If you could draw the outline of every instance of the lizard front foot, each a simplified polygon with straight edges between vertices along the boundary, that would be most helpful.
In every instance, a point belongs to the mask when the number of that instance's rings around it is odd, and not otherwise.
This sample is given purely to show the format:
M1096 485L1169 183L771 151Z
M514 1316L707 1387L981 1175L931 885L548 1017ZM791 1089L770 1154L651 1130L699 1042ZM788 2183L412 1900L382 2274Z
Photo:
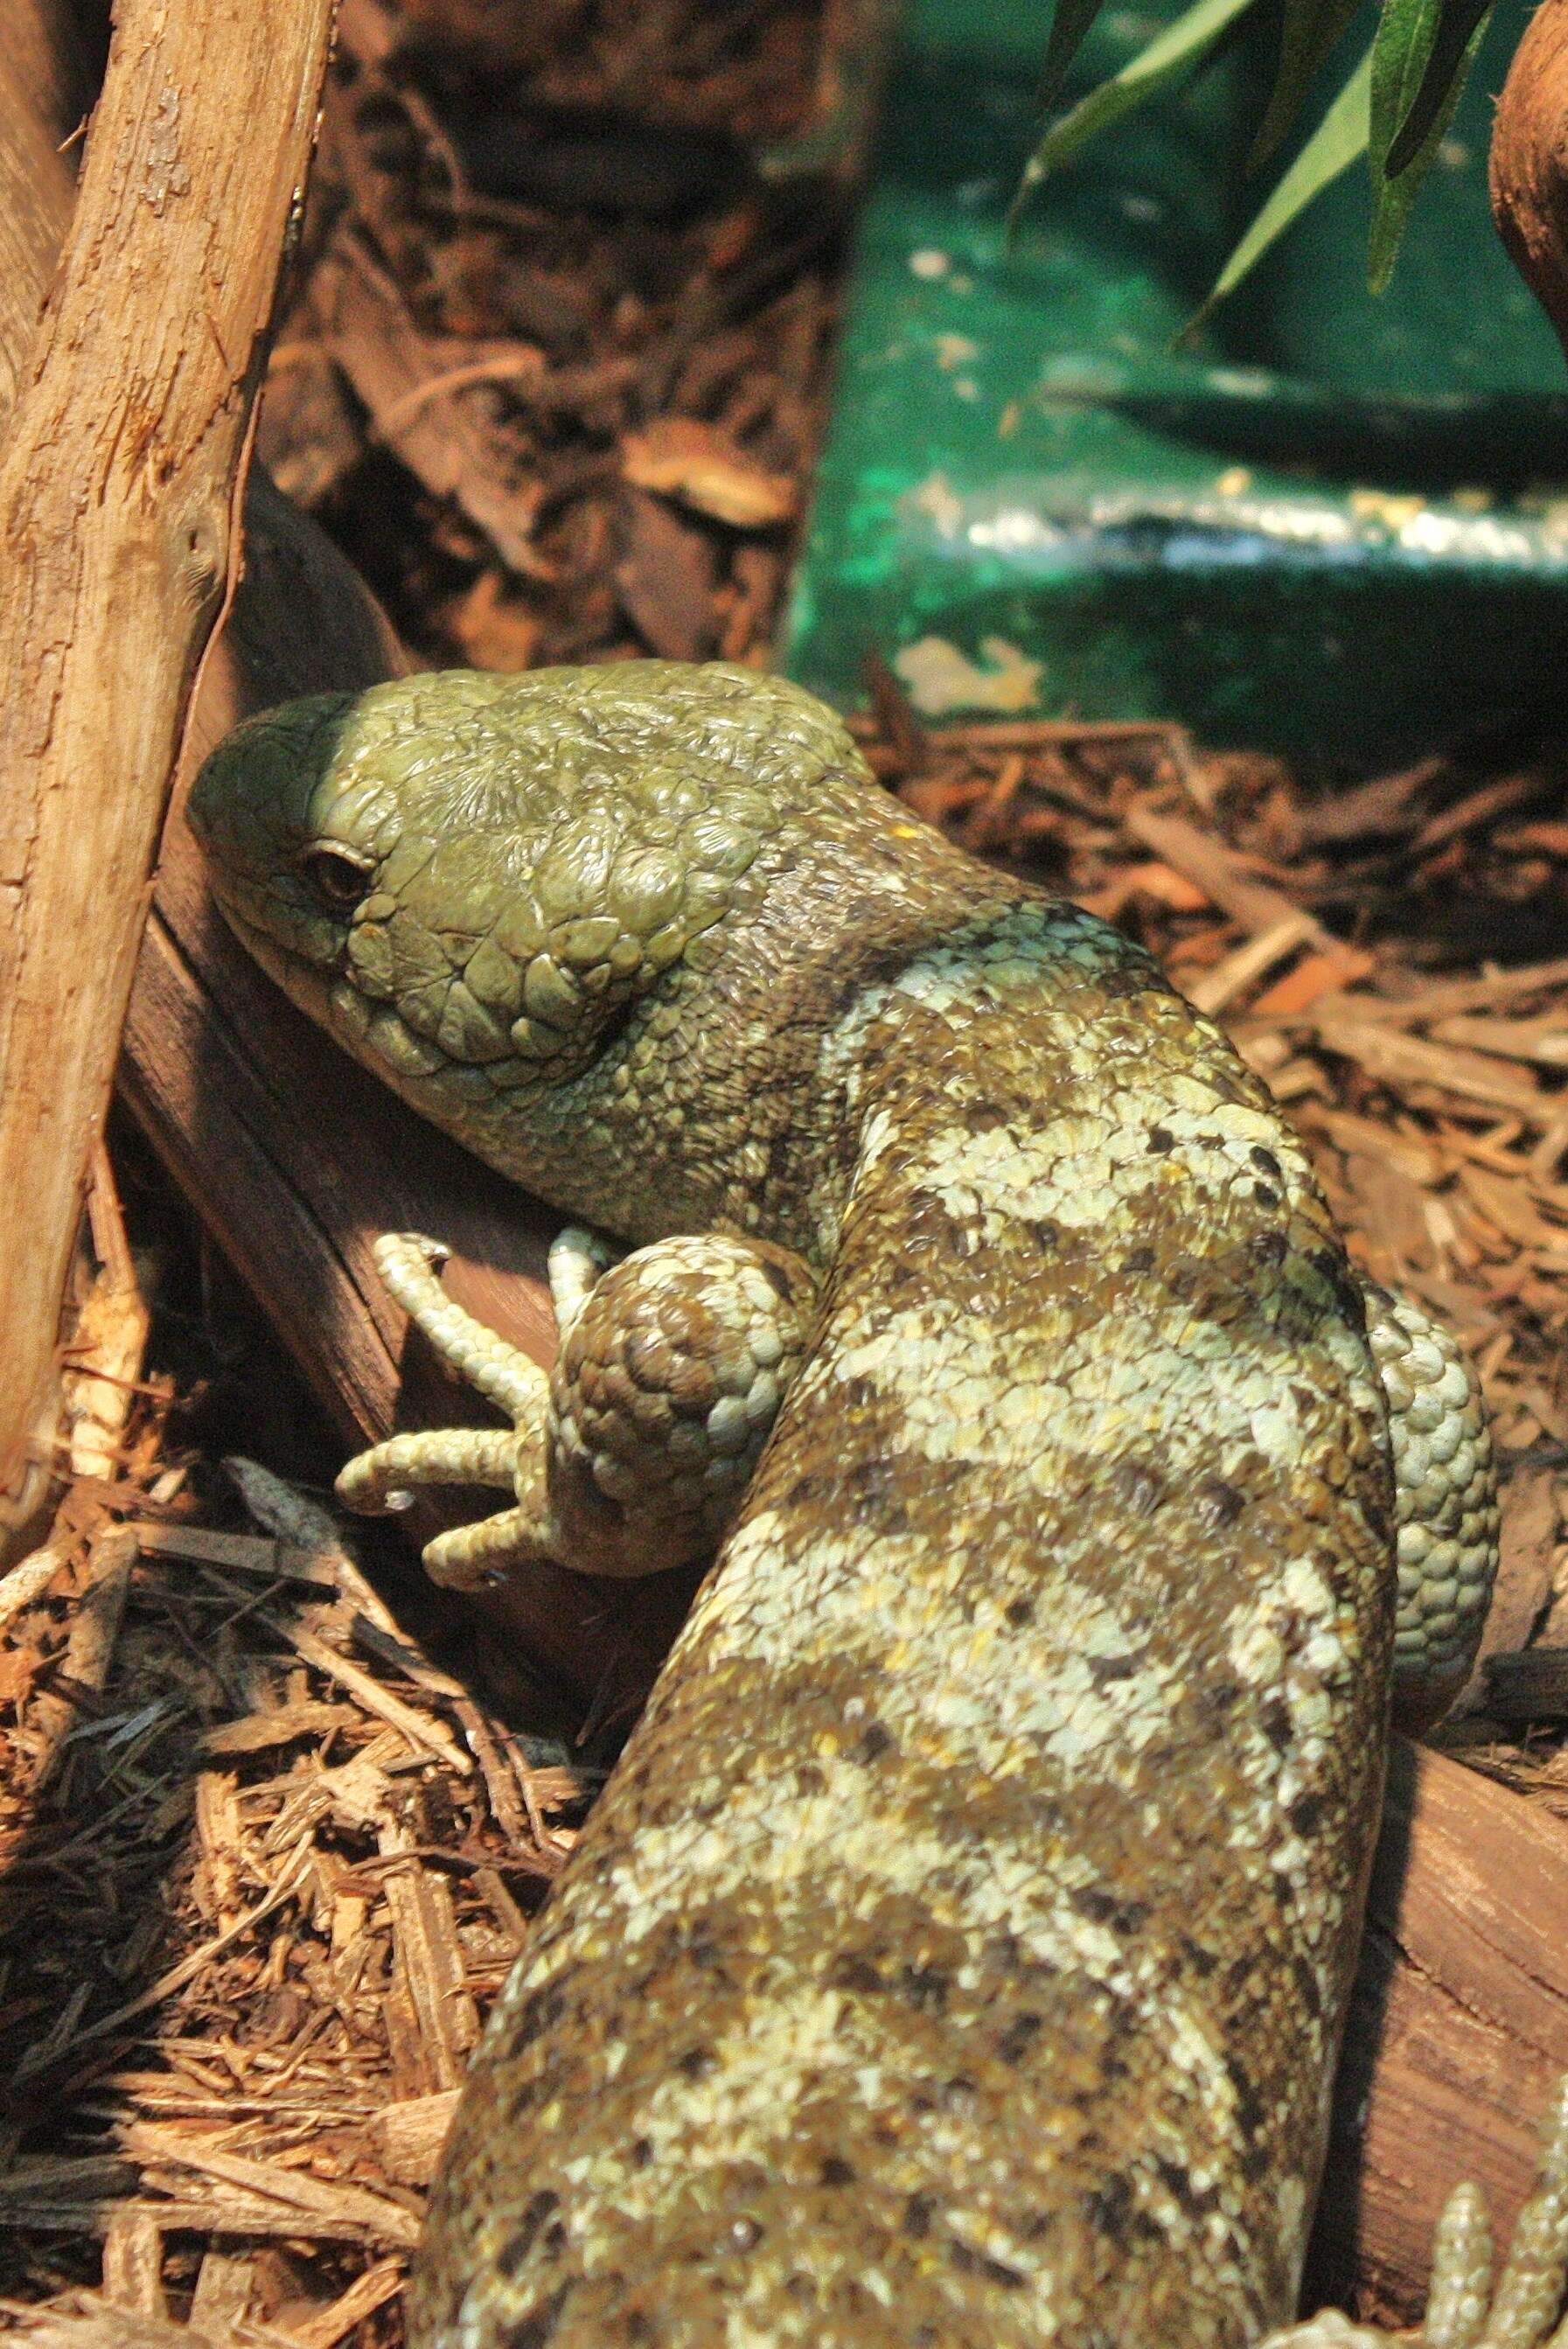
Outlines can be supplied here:
M571 1227L553 1245L548 1264L562 1345L550 1375L455 1305L435 1277L444 1251L419 1235L387 1235L376 1244L376 1261L389 1289L447 1362L511 1418L511 1431L453 1429L397 1435L349 1461L336 1481L339 1498L362 1512L407 1506L418 1486L478 1483L512 1491L516 1506L435 1537L422 1553L432 1578L460 1588L484 1587L543 1558L605 1577L634 1578L710 1554L736 1513L788 1384L802 1359L816 1309L816 1282L801 1260L778 1247L717 1236L670 1238L621 1257L599 1235Z

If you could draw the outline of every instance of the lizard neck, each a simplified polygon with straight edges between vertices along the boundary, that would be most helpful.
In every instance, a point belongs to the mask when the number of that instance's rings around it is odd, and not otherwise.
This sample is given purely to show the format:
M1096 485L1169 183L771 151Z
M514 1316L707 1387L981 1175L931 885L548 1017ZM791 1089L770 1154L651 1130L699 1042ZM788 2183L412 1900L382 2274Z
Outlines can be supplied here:
M954 934L1002 919L1028 895L1022 884L975 864L891 801L853 782L854 823L839 832L802 817L782 821L720 927L688 952L688 964L641 1012L628 1037L525 1123L497 1114L487 1131L462 1100L450 1108L426 1088L409 1096L417 1105L549 1203L639 1245L681 1232L724 1230L769 1239L799 1251L820 1270L830 1262L859 1148L859 1048L866 1007Z

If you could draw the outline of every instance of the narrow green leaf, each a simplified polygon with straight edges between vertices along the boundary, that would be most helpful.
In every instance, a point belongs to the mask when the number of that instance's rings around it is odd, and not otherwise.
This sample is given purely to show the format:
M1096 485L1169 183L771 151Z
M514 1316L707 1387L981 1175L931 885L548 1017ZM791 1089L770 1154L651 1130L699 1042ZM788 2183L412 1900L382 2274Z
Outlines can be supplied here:
M1369 146L1375 192L1380 211L1384 181L1387 181L1387 160L1396 134L1408 115L1420 88L1441 20L1444 0L1383 0L1372 52Z
M1273 243L1320 192L1365 152L1369 137L1372 50L1370 46L1304 147L1276 185L1224 264L1211 293L1184 332L1183 338L1197 329L1219 302L1233 291Z
M1116 75L1096 88L1047 129L1028 161L1009 212L1009 224L1015 222L1031 192L1051 171L1103 129L1192 70L1252 0L1199 0L1130 60Z
M1276 151L1289 133L1317 74L1362 5L1362 0L1284 0L1279 57L1273 89L1248 163L1249 171L1259 169Z
M1448 131L1486 26L1488 10L1476 24L1422 141L1395 175L1389 167L1395 139L1424 77L1433 44L1429 40L1417 65L1413 47L1390 46L1390 55L1380 68L1377 50L1384 38L1382 26L1374 47L1370 109L1369 155L1374 202L1368 255L1368 285L1375 295L1385 291L1391 278L1397 255L1417 194ZM1431 0L1386 0L1384 26L1397 11L1410 16L1420 8L1432 16ZM1435 36L1437 26L1429 22L1428 30Z
M1441 106L1453 87L1454 78L1468 71L1467 49L1491 11L1494 0L1444 0L1440 18L1429 52L1418 91L1389 146L1385 167L1387 178L1396 179L1405 171L1429 135Z
M1382 0L1380 17L1373 47L1371 104L1371 144L1374 156L1384 159L1418 90L1441 18L1443 0Z
M1041 78L1040 105L1046 109L1055 101L1082 44L1104 4L1104 0L1056 0Z

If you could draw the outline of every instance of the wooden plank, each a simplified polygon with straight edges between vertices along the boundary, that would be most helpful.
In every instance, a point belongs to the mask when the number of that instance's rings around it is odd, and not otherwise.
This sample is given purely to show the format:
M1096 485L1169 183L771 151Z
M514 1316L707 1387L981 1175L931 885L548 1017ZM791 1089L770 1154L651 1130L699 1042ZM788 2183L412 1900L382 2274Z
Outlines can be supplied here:
M1466 2178L1482 2185L1501 2235L1511 2225L1532 2178L1540 2127L1557 2076L1568 2068L1568 1826L1532 1802L1443 1756L1396 1740L1384 1823L1371 1882L1367 1932L1336 2088L1331 2143L1309 2271L1315 2296L1344 2306L1356 2276L1376 2302L1408 2320L1423 2302L1433 2225L1450 2189Z

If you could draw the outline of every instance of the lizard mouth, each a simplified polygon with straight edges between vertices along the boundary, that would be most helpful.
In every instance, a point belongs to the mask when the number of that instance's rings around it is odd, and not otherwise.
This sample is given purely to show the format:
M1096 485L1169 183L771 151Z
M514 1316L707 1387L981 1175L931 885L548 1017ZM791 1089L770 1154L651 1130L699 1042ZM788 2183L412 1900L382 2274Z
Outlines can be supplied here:
M242 944L288 998L349 1055L430 1115L430 1081L464 1068L493 1068L496 1092L513 1089L499 1073L503 1065L514 1083L523 1071L520 1062L462 1064L411 1024L393 1004L370 998L357 989L339 961L323 965L278 939L274 933L253 923L233 904L219 899L223 916Z

